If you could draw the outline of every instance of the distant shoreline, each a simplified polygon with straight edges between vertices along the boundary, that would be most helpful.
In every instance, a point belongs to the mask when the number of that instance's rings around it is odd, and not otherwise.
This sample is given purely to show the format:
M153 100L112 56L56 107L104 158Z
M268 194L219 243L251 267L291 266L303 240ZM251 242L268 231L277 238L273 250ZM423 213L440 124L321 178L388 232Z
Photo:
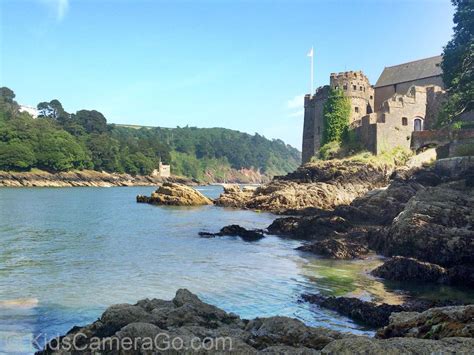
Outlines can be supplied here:
M233 180L226 181L225 183L218 181L208 183L181 176L172 176L168 178L163 178L158 176L140 175L133 176L125 173L116 173L102 172L91 170L76 170L64 172L49 172L37 169L27 172L5 171L0 171L0 187L15 187L19 188L24 187L120 187L143 186L159 186L165 181L181 183L190 186L219 185L223 186L229 184L259 185L265 181L260 182Z
M156 176L143 176L139 175L135 176L128 174L101 172L90 170L77 170L73 171L52 173L36 169L29 172L12 172L0 171L0 187L110 187L143 186L155 186L159 185L165 181L172 181L182 183L188 185L198 185L197 181L184 177L173 176L169 178L163 178Z

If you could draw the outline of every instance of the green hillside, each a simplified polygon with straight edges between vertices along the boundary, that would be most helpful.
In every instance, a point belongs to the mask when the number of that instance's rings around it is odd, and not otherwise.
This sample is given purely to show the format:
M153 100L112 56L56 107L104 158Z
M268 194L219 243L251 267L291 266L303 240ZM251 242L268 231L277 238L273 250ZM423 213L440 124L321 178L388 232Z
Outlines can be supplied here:
M237 131L221 128L198 128L192 127L162 128L126 126L107 124L106 118L98 111L90 110L80 110L73 114L66 112L58 100L37 104L41 116L34 120L29 114L19 111L14 92L6 87L0 89L0 170L29 171L32 167L50 171L65 171L75 169L91 169L103 171L147 175L158 166L159 161L171 164L173 173L208 181L213 177L224 178L226 173L232 170L248 169L257 170L268 176L283 174L293 170L299 165L300 159L299 151L280 140L270 140L258 134L251 135Z

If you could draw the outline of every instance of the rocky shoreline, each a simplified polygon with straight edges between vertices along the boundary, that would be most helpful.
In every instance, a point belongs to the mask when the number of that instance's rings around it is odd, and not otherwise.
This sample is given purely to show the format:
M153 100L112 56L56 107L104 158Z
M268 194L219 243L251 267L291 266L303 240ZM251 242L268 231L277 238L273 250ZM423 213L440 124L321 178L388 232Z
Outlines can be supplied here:
M172 300L148 299L139 301L135 304L120 304L109 307L96 322L82 327L74 327L66 334L49 342L37 355L80 353L93 353L99 349L101 354L176 354L180 353L195 354L337 354L341 353L364 354L387 354L410 353L422 354L441 353L470 353L474 347L474 306L462 306L434 308L424 312L397 312L390 315L389 324L377 331L375 338L344 333L321 327L309 327L297 319L279 316L246 320L232 313L228 313L212 305L202 302L198 297L187 290L179 289Z
M252 191L240 191L235 188L227 188L215 204L225 206L268 210L282 214L293 214L293 216L277 218L264 233L300 240L303 244L297 249L327 258L340 259L365 259L370 252L389 257L385 263L372 271L372 275L389 280L442 284L474 288L474 157L463 157L439 160L434 165L416 168L376 169L371 165L366 169L350 161L304 165L295 172ZM426 310L436 306L457 303L449 300L443 300L433 303L417 300L416 305L411 304L400 306L378 304L342 297L329 299L318 295L303 295L303 300L334 310L357 321L374 326L386 325L392 311Z
M161 184L166 181L182 183L188 185L198 185L197 181L183 177L177 177L163 178L155 176L134 176L127 174L100 172L91 170L75 171L52 173L38 170L33 172L8 172L0 171L0 187L101 187L124 186L156 186Z

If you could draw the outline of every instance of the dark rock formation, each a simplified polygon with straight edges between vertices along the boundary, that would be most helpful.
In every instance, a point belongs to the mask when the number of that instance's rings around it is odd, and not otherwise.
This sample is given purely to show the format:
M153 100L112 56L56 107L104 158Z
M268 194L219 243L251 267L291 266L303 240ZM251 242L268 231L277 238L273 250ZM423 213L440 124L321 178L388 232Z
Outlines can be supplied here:
M134 305L120 304L108 308L97 321L84 327L74 327L66 335L51 341L40 354L59 354L58 345L74 344L85 349L90 349L98 338L102 344L120 345L119 340L128 338L138 342L138 348L124 352L124 348L107 348L100 353L109 354L125 353L130 354L150 354L161 349L160 353L180 353L172 348L166 349L166 339L171 344L173 339L178 338L183 341L184 349L193 349L191 345L197 346L214 342L215 346L206 351L202 348L200 353L218 353L253 354L260 350L270 352L280 348L291 353L305 353L321 349L333 340L351 336L327 329L308 327L298 320L286 317L257 318L250 321L240 319L237 315L226 312L214 306L204 303L195 295L186 290L182 289L177 291L175 298L171 301L152 299L143 300ZM159 340L153 343L145 342L147 337ZM219 338L226 341L214 341ZM83 349L81 353L88 353Z
M321 295L311 294L304 294L301 298L305 301L335 311L356 321L373 327L380 327L388 324L390 316L392 312L400 312L406 310L402 305L390 305L386 304L376 305L375 303L363 301L356 298L338 297L326 297Z
M451 268L444 268L435 264L425 262L421 262L415 259L397 256L388 260L382 265L370 272L375 276L389 280L406 281L436 282L438 283L468 287L474 287L474 267L467 265L457 265Z
M218 233L200 232L199 233L200 236L204 237L229 236L237 236L241 237L245 241L256 241L264 238L264 234L262 230L248 230L238 225L230 225L222 228Z
M416 194L407 204L403 212L394 220L387 233L379 241L379 251L387 256L398 255L410 257L448 267L461 264L474 264L474 189L465 189L462 183L453 182L428 188Z
M363 258L368 254L369 250L367 247L358 242L351 241L347 239L324 239L326 240L316 241L302 246L296 249L303 251L308 251L318 255L336 259L346 259Z
M417 280L430 282L437 281L446 274L446 270L438 265L425 262L421 262L416 259L396 256L375 269L371 273L375 276L384 278L389 280L406 281L410 281Z
M319 305L321 307L333 310L358 322L364 324L374 327L379 327L388 325L391 314L395 312L421 312L434 307L440 307L458 305L458 303L451 301L434 301L418 299L412 299L401 305L377 304L373 302L363 301L357 298L343 297L328 297L317 294L302 294L302 300L310 303Z
M137 195L137 202L147 203L159 205L188 206L211 205L212 201L198 191L188 186L182 184L165 182L149 197L141 195Z
M438 339L456 337L465 337L474 338L474 305L469 305L465 306L458 306L438 308L433 308L421 313L417 312L408 312L396 313L391 316L389 325L377 331L377 337L382 338L405 337L410 337L428 339Z

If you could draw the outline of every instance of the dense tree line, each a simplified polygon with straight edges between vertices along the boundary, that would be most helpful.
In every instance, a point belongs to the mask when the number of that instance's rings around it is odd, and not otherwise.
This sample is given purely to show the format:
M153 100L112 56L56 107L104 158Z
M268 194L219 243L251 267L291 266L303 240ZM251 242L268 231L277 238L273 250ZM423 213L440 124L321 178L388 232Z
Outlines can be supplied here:
M145 128L137 129L109 124L100 112L92 110L82 110L68 114L58 100L38 103L39 118L34 119L28 114L20 111L13 91L5 87L0 89L0 170L21 170L25 171L36 168L52 171L65 171L73 169L92 169L111 172L125 172L133 174L148 174L157 167L159 162L171 163L174 172L192 177L200 178L208 167L224 165L237 169L244 168L254 168L270 175L280 174L291 171L299 164L300 153L280 140L269 140L257 134L252 135L221 128L213 128L209 129L190 127L168 129L164 128Z
M443 73L443 80L447 88L449 94L448 98L441 111L438 122L440 126L452 123L461 117L461 114L474 110L474 1L470 0L452 0L455 10L453 21L455 25L453 29L454 33L453 37L444 48L442 65Z

